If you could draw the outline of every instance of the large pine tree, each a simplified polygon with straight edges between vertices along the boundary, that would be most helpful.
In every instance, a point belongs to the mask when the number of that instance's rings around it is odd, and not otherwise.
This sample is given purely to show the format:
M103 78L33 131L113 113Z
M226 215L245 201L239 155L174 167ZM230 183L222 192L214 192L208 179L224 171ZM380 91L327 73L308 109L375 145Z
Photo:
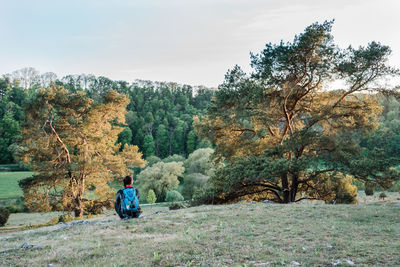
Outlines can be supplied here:
M376 171L369 169L369 174L364 172L369 160L358 144L359 136L378 127L377 117L382 109L371 93L397 94L396 89L385 88L379 84L380 79L398 74L397 70L386 65L391 48L372 41L367 47L339 49L334 42L331 33L332 21L321 24L316 23L308 27L291 42L274 45L269 43L261 53L252 56L251 65L255 71L249 76L237 67L227 73L225 82L220 86L208 112L208 116L197 122L199 133L210 138L216 145L216 154L228 164L213 179L213 183L219 193L220 201L233 201L240 197L251 196L258 198L268 198L275 201L285 203L297 201L304 198L330 200L329 192L335 189L331 185L339 189L346 188L349 178L342 174L350 174L359 179L388 187L399 175L388 160L382 152L370 155L380 167L372 165ZM336 80L341 81L344 87L340 90L329 90L329 85Z

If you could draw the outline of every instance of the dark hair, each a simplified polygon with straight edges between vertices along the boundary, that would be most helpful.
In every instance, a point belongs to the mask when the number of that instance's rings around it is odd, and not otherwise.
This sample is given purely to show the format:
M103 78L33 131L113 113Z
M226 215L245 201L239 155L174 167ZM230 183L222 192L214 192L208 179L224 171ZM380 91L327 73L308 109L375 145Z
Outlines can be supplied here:
M124 186L130 185L132 183L133 179L131 176L127 175L123 180Z

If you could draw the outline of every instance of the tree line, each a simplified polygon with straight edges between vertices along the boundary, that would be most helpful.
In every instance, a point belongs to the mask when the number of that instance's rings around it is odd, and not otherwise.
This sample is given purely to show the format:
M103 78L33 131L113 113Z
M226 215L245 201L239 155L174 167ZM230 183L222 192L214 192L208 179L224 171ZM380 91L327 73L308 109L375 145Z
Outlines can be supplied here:
M13 155L18 147L17 141L21 135L21 124L24 119L24 107L29 103L31 98L42 88L48 88L51 83L64 87L69 93L84 92L92 99L99 101L111 89L119 93L128 95L130 101L126 108L126 126L118 137L118 142L124 146L126 144L137 145L146 158L153 155L163 158L175 154L187 156L197 148L210 146L207 142L201 142L193 129L193 116L204 114L207 106L214 93L213 89L200 86L181 85L176 83L156 82L138 80L130 84L125 81L114 81L105 77L97 77L93 75L68 75L62 78L58 79L56 74L49 72L42 74L32 68L25 68L3 76L0 80L0 101L1 105L0 112L0 164L14 163L17 159Z

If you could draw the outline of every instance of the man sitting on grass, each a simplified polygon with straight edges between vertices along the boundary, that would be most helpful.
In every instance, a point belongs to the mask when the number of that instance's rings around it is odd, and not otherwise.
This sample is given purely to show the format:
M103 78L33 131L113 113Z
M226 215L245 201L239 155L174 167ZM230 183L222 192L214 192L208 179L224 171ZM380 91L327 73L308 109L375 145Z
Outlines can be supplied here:
M133 178L128 175L123 179L124 187L117 192L115 204L115 209L117 213L121 219L138 218L141 212L139 205L139 193L137 189L133 187Z

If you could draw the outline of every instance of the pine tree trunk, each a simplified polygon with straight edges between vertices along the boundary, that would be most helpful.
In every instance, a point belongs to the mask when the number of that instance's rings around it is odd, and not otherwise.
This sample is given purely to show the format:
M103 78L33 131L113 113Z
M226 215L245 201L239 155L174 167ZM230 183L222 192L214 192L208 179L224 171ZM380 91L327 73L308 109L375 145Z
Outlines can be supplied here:
M78 196L77 196L75 200L75 204L74 213L75 217L82 217L83 215L83 211L82 198Z
M288 180L287 175L286 173L281 176L283 192L283 203L289 203L290 201L290 193L288 185Z
M75 205L74 209L75 217L82 217L83 215L83 202L82 197L83 199L84 185L84 177L81 177L80 180L79 188L75 199Z
M290 202L294 202L296 201L296 197L298 188L298 176L296 175L294 175L292 179L292 182L290 192Z

